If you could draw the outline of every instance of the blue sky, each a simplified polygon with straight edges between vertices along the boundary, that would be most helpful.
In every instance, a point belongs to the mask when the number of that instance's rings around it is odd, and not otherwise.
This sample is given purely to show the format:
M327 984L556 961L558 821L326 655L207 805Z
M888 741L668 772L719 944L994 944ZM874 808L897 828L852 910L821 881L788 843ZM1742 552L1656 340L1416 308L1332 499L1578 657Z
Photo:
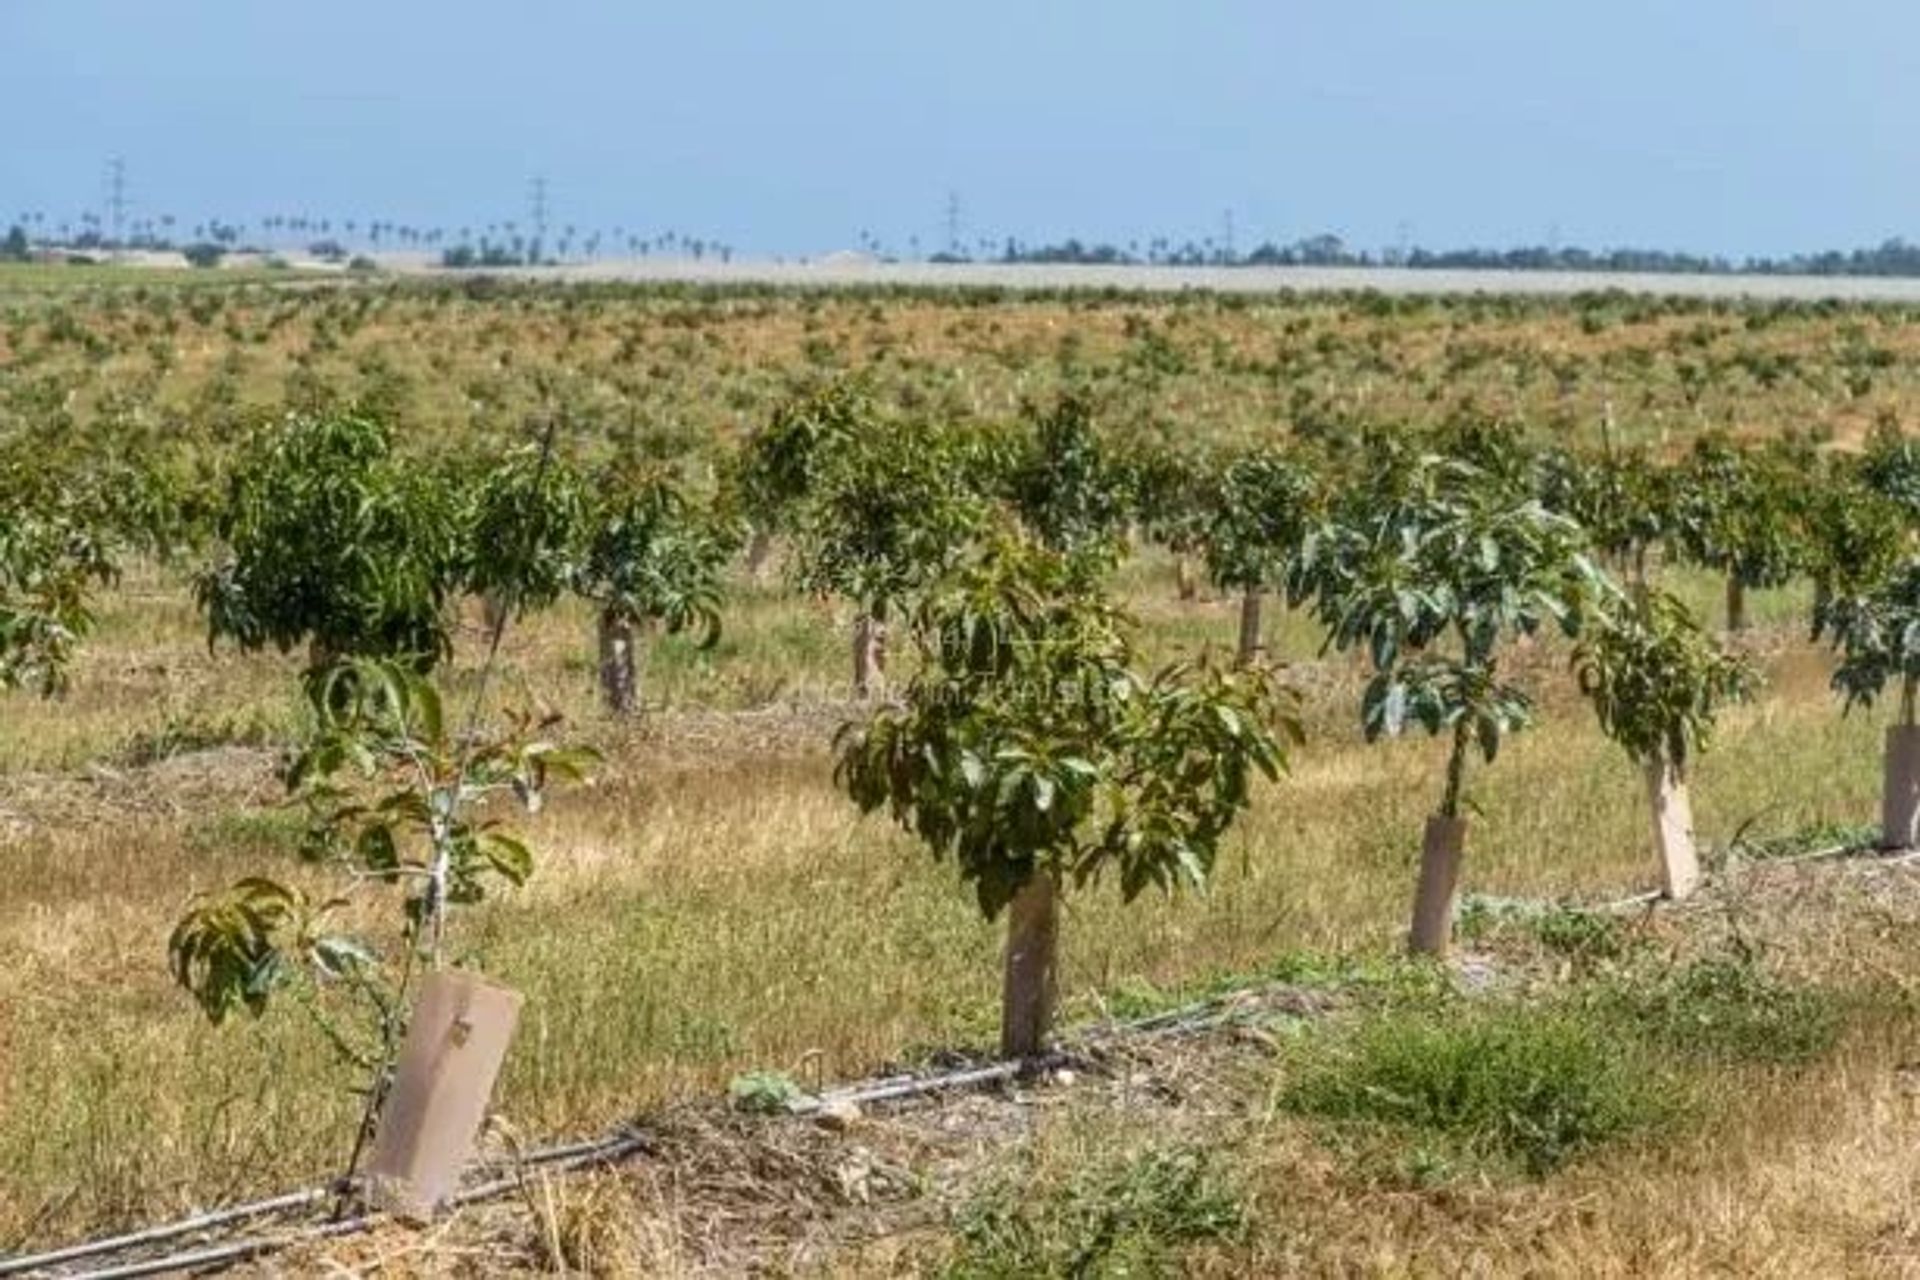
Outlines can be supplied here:
M28 208L63 217L100 205L106 157L124 156L135 208L190 218L293 212L450 226L524 217L528 176L547 175L555 221L697 233L759 252L812 252L847 246L865 228L895 247L940 242L946 193L957 190L969 235L1126 239L1217 235L1230 208L1240 245L1334 230L1356 245L1421 244L1635 244L1744 255L1920 237L1920 5L1862 0L1335 0L914 3L910 0L683 0L680 4L394 0L295 5L271 0L5 0L0 6L0 221Z

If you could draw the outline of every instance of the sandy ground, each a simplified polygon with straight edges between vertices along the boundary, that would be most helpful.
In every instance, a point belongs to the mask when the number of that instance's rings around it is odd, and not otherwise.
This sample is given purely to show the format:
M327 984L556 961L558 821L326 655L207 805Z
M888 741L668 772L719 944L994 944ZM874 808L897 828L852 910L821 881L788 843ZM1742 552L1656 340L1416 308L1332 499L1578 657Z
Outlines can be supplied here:
M574 281L677 282L707 284L767 284L806 287L889 286L1042 289L1072 288L1156 292L1199 290L1245 294L1371 290L1400 295L1491 294L1558 296L1605 290L1681 297L1920 302L1920 278L1690 275L1684 274L1331 267L1202 267L883 262L852 254L830 254L808 260L612 259L537 268L472 273ZM372 254L383 270L401 274L443 274L431 254ZM184 267L178 253L139 252L118 260L125 266ZM284 260L297 269L341 269L293 254ZM227 258L229 268L262 265L258 256L240 253Z

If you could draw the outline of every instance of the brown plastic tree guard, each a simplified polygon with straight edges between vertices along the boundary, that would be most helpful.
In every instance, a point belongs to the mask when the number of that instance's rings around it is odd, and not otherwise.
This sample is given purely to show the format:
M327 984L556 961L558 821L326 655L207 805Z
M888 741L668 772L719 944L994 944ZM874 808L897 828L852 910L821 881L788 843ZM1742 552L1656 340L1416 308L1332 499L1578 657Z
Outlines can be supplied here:
M1422 854L1408 949L1415 954L1445 956L1450 942L1456 893L1467 828L1467 819L1436 814L1429 817L1424 832Z
M1054 876L1044 871L1034 873L1015 895L1009 909L1003 992L1001 1051L1005 1058L1028 1058L1043 1050L1050 1029L1055 999L1058 922L1058 894Z
M1678 900L1690 896L1700 884L1700 873L1688 787L1683 777L1662 758L1657 757L1646 764L1646 777L1651 806L1652 832L1661 870L1663 894L1669 899Z
M1917 828L1920 824L1920 726L1896 724L1888 728L1885 741L1882 807L1882 847L1890 849L1907 849L1915 847Z
M369 1174L369 1199L374 1206L414 1221L428 1220L451 1196L468 1161L523 1001L520 994L467 973L442 971L427 975L417 998L392 1089L382 1109Z

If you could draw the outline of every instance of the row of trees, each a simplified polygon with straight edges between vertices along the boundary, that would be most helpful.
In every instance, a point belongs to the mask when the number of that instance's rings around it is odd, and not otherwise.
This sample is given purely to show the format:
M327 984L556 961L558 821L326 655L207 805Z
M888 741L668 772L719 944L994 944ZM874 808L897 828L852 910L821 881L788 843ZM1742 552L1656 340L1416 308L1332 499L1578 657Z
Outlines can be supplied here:
M778 540L793 583L855 605L853 684L864 695L884 689L886 633L903 626L918 662L906 688L841 737L839 779L863 808L886 808L973 882L989 916L1011 908L1006 1046L1024 1052L1044 1023L1059 892L1115 867L1124 893L1204 880L1219 840L1259 774L1277 774L1298 731L1290 697L1261 658L1263 599L1312 610L1332 651L1353 653L1371 669L1358 712L1369 739L1422 731L1447 742L1443 785L1428 825L1410 937L1416 951L1444 950L1464 847L1469 779L1539 714L1509 655L1549 629L1572 638L1572 664L1603 728L1644 766L1667 889L1680 896L1696 879L1685 793L1686 770L1723 706L1749 690L1753 674L1656 582L1662 562L1685 559L1726 573L1733 624L1742 623L1743 590L1806 573L1817 584L1813 627L1840 650L1835 682L1853 706L1900 682L1902 721L1889 747L1888 843L1911 844L1916 810L1914 707L1920 676L1919 460L1905 440L1883 433L1857 458L1817 455L1795 441L1748 447L1711 437L1671 463L1641 453L1540 450L1498 426L1462 420L1431 436L1369 431L1207 453L1120 444L1097 429L1090 401L1067 395L1002 428L962 431L883 410L857 383L838 382L790 400L732 456L712 492L692 493L670 473L628 457L581 464L544 439L480 465L429 465L399 455L389 426L362 412L300 416L258 432L219 476L175 501L100 501L144 486L86 487L18 466L0 550L0 675L52 691L86 622L86 591L111 570L113 548L177 549L204 528L213 549L195 584L213 635L249 647L306 648L315 681L344 661L397 660L417 677L450 651L452 604L464 594L486 598L494 628L570 593L593 603L608 706L638 706L635 652L647 628L717 633L725 563L744 546L759 566ZM1130 541L1157 540L1242 597L1240 641L1227 663L1207 658L1145 673L1106 584Z

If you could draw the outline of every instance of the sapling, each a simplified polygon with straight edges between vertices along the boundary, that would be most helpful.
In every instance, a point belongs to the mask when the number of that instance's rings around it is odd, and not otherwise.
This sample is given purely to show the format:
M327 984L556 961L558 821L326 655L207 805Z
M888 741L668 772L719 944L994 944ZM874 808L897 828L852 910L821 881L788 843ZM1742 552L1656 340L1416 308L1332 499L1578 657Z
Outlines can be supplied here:
M900 699L839 734L836 780L864 812L883 808L941 859L952 858L988 920L1010 912L1002 994L1001 1049L1009 1057L1031 1056L1043 1047L1053 1016L1060 893L1113 872L1127 901L1150 887L1203 886L1211 873L1221 837L1250 799L1254 776L1276 777L1300 732L1293 697L1266 668L1226 672L1204 663L1171 665L1150 676L1135 672L1129 620L1105 598L1090 591L1069 556L1004 535L976 550L923 598L912 621L920 668Z
M1199 592L1194 562L1204 550L1216 469L1211 460L1194 452L1147 445L1130 451L1122 461L1131 520L1145 538L1166 548L1175 558L1176 593L1182 602L1194 600Z
M479 902L497 885L519 886L533 871L534 852L494 811L503 800L537 811L552 782L580 779L596 757L590 750L564 747L546 735L552 723L514 715L497 733L447 725L438 691L409 663L361 658L308 673L303 681L313 730L284 772L286 787L308 816L300 853L340 886L333 896L317 899L299 885L259 875L242 879L224 892L199 898L177 924L167 944L172 975L216 1025L237 1012L262 1015L277 994L289 997L312 1018L344 1061L370 1075L366 1115L355 1141L355 1162L367 1137L404 1027L407 990L416 972L440 970L453 957L448 932L454 909ZM369 894L396 897L397 947L342 932L335 923L355 898ZM335 991L352 996L372 1025L369 1031L339 1024Z
M1326 529L1312 575L1316 612L1326 626L1329 648L1366 650L1375 671L1362 696L1362 723L1367 740L1399 735L1412 725L1450 738L1443 794L1427 825L1409 945L1417 953L1442 954L1450 940L1455 892L1466 833L1464 784L1471 755L1492 764L1506 735L1528 728L1535 716L1533 701L1500 670L1501 651L1508 643L1552 625L1573 636L1604 579L1589 558L1584 534L1575 523L1464 461L1411 452L1381 440L1369 472L1347 492Z
M1047 546L1096 566L1116 560L1124 547L1129 508L1128 475L1121 461L1095 428L1095 401L1084 391L1067 391L1047 405L1027 405L1021 434L1014 440L1003 462L1000 493L1029 532Z
M60 516L17 508L0 513L0 690L26 688L48 698L65 691L76 647L94 625L90 597L93 587L114 577L113 563L97 538Z
M1649 582L1649 554L1675 534L1677 497L1673 471L1657 463L1643 450L1610 448L1594 455L1552 450L1542 458L1540 491L1548 507L1570 517L1586 530L1595 551L1634 584Z
M937 578L959 555L986 515L985 502L954 479L964 464L961 445L949 431L903 424L887 428L871 428L847 441L816 475L813 491L799 511L795 533L795 578L806 589L851 599L857 609L852 648L853 692L859 699L871 696L884 680L885 632L897 609Z
M1823 621L1840 658L1831 681L1848 708L1871 706L1890 683L1899 682L1898 718L1886 734L1882 807L1882 846L1891 849L1913 848L1920 833L1920 725L1916 725L1916 691L1920 686L1920 558L1907 558L1891 570L1881 581L1854 594L1838 596L1828 602Z
M1314 554L1320 540L1322 489L1316 473L1296 456L1269 448L1246 451L1226 462L1217 473L1209 499L1203 537L1209 572L1216 584L1242 594L1236 660L1243 667L1255 661L1263 649L1262 602L1268 592L1278 592L1285 603L1298 603L1306 590Z
M797 510L813 491L818 470L829 461L844 442L862 434L874 419L874 408L866 382L856 378L844 378L798 392L777 405L766 423L752 431L737 454L729 460L725 488L728 497L751 527L747 553L747 571L756 582L762 577L777 534L789 530Z
M245 649L309 647L309 666L318 670L346 656L403 657L428 666L451 651L446 603L460 581L462 544L458 504L451 488L429 469L408 465L395 455L388 426L364 413L348 411L323 415L296 415L255 435L234 463L213 526L222 553L196 578L195 595L207 616L210 640L231 639Z
M1674 539L1682 553L1694 563L1723 573L1726 585L1726 630L1737 633L1747 628L1746 595L1750 589L1781 587L1801 569L1804 557L1799 502L1807 484L1807 471L1784 465L1790 460L1784 451L1743 446L1720 434L1701 437L1675 477L1678 493L1674 513Z
M596 605L600 684L605 706L616 715L631 715L640 705L637 652L639 630L658 627L671 634L695 629L703 646L710 647L719 639L722 570L737 546L724 522L693 504L667 474L618 463L595 477L584 518L584 542L571 576L573 590Z
M463 565L464 587L484 600L489 634L504 627L509 609L520 615L551 606L567 588L574 571L587 507L582 481L565 459L554 456L550 438L541 444L517 447L488 468L468 492L464 514Z
M1626 750L1645 772L1652 811L1652 829L1666 897L1687 898L1699 884L1699 867L1688 787L1689 762L1707 741L1721 707L1749 695L1757 676L1749 662L1717 645L1680 601L1668 593L1636 590L1629 599L1614 598L1600 610L1575 649L1573 661L1580 687L1593 704L1603 730Z

